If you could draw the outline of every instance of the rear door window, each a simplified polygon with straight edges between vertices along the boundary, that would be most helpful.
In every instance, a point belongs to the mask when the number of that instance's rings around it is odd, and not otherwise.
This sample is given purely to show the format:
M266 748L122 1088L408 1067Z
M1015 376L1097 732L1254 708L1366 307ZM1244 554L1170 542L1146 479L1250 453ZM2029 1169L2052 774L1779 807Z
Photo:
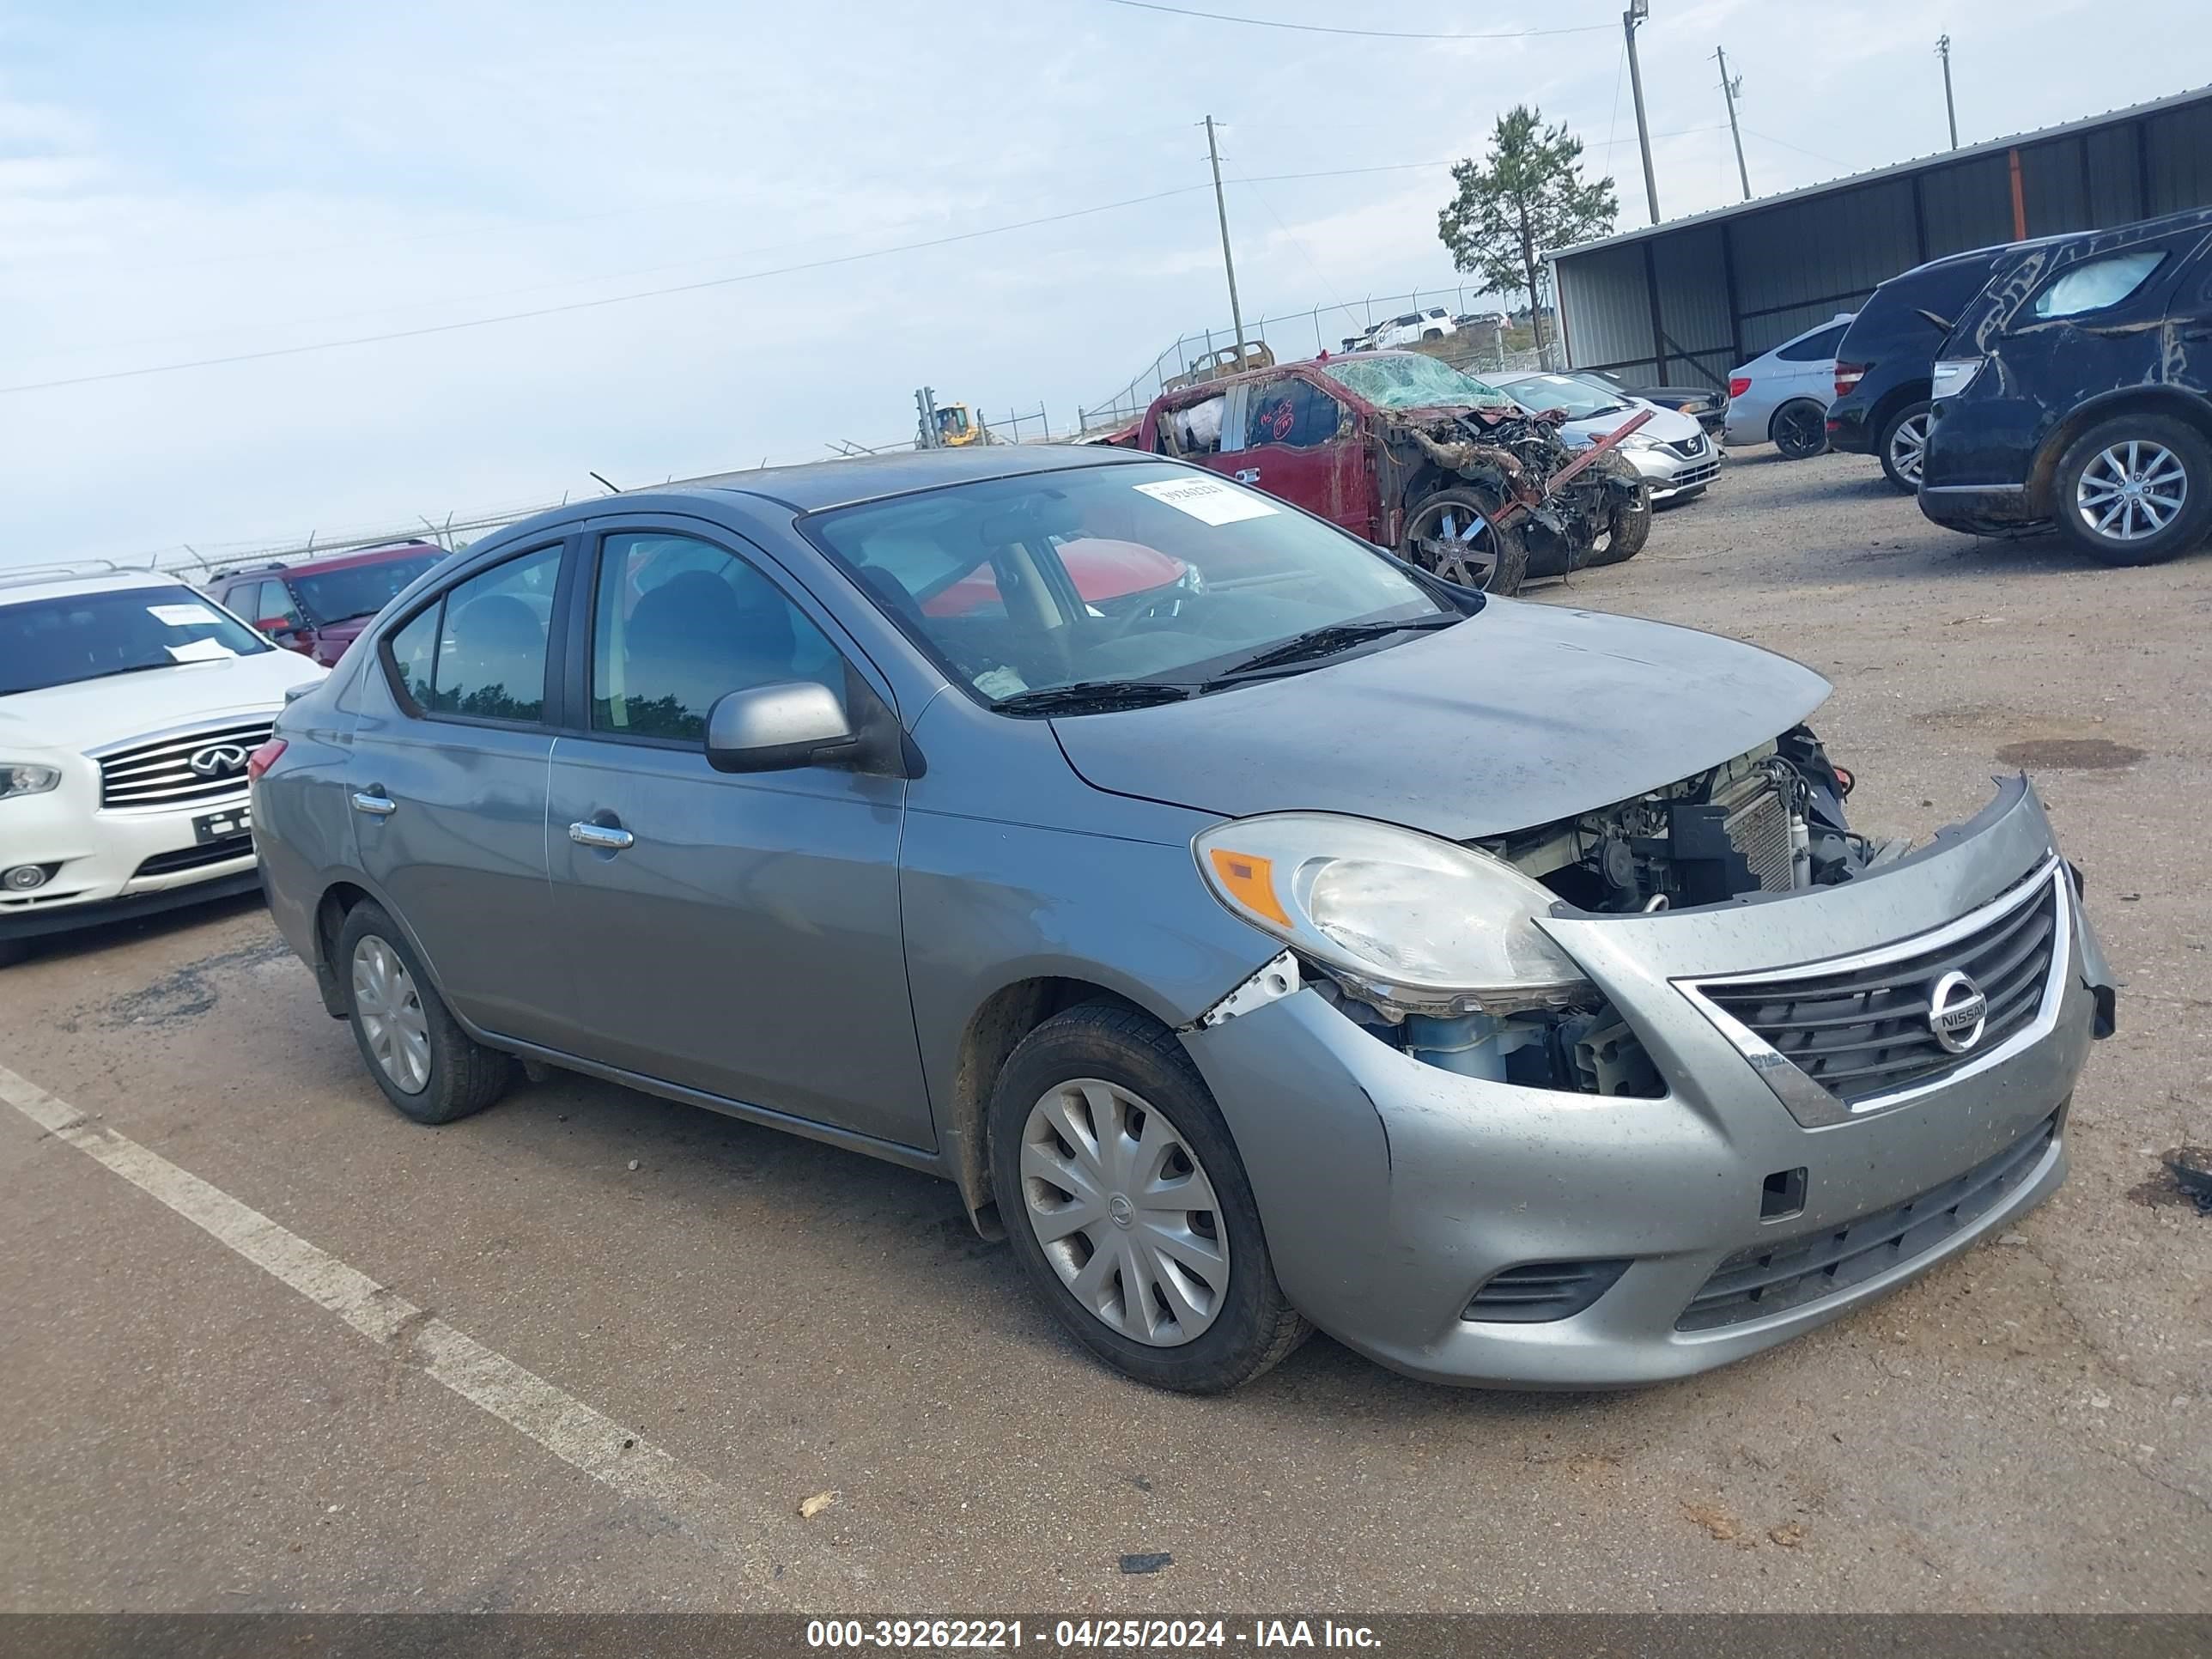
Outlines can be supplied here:
M2117 253L2077 264L2060 275L2037 295L2030 307L2033 317L2039 320L2065 319L2107 309L2134 295L2165 261L2167 252L2160 247Z
M1839 324L1778 349L1775 354L1778 359L1794 362L1820 362L1834 358L1847 325Z
M507 561L454 586L392 635L388 647L398 686L417 713L508 723L536 723L544 720L549 628L563 550L556 545Z

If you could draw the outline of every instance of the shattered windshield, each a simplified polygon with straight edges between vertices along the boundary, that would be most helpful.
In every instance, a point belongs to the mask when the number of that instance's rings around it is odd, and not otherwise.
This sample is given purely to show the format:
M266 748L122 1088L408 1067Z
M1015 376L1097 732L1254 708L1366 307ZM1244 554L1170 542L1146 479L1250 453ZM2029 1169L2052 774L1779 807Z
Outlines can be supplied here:
M1353 357L1318 365L1323 373L1381 409L1395 410L1510 404L1512 400L1497 388L1432 357L1414 354Z

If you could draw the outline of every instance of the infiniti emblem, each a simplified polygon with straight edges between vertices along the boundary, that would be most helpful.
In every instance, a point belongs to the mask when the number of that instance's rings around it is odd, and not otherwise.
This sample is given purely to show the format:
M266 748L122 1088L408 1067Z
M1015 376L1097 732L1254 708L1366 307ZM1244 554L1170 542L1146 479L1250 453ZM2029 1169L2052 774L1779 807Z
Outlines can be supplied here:
M1984 1028L1988 1009L1986 998L1966 974L1954 970L1944 974L1933 986L1928 1018L1929 1027L1942 1048L1952 1054L1965 1054L1979 1042Z
M201 777L212 779L236 773L245 769L248 753L243 746L231 744L208 746L193 752L189 758L188 763L191 771Z

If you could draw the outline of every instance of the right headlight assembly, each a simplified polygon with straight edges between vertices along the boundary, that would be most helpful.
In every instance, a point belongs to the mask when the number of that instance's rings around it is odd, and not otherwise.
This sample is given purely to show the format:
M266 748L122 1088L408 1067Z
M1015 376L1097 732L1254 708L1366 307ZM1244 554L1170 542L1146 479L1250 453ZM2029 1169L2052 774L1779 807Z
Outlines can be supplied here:
M1597 994L1576 963L1534 924L1556 902L1550 890L1496 857L1411 830L1358 818L1319 812L1284 812L1231 821L1200 832L1193 845L1202 878L1224 905L1387 1012L1446 1015L1480 1012L1497 1015L1592 1004Z

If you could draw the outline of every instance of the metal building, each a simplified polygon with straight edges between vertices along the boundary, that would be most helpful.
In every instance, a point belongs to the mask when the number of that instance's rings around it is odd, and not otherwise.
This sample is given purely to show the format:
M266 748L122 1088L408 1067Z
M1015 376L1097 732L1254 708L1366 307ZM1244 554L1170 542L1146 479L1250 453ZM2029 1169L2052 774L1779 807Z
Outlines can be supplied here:
M2212 87L2099 116L1977 145L1547 252L1568 361L1575 366L1618 369L1658 382L1724 384L1729 370L1840 311L1853 310L1881 281L1935 257L2037 235L2112 226L2212 203Z

